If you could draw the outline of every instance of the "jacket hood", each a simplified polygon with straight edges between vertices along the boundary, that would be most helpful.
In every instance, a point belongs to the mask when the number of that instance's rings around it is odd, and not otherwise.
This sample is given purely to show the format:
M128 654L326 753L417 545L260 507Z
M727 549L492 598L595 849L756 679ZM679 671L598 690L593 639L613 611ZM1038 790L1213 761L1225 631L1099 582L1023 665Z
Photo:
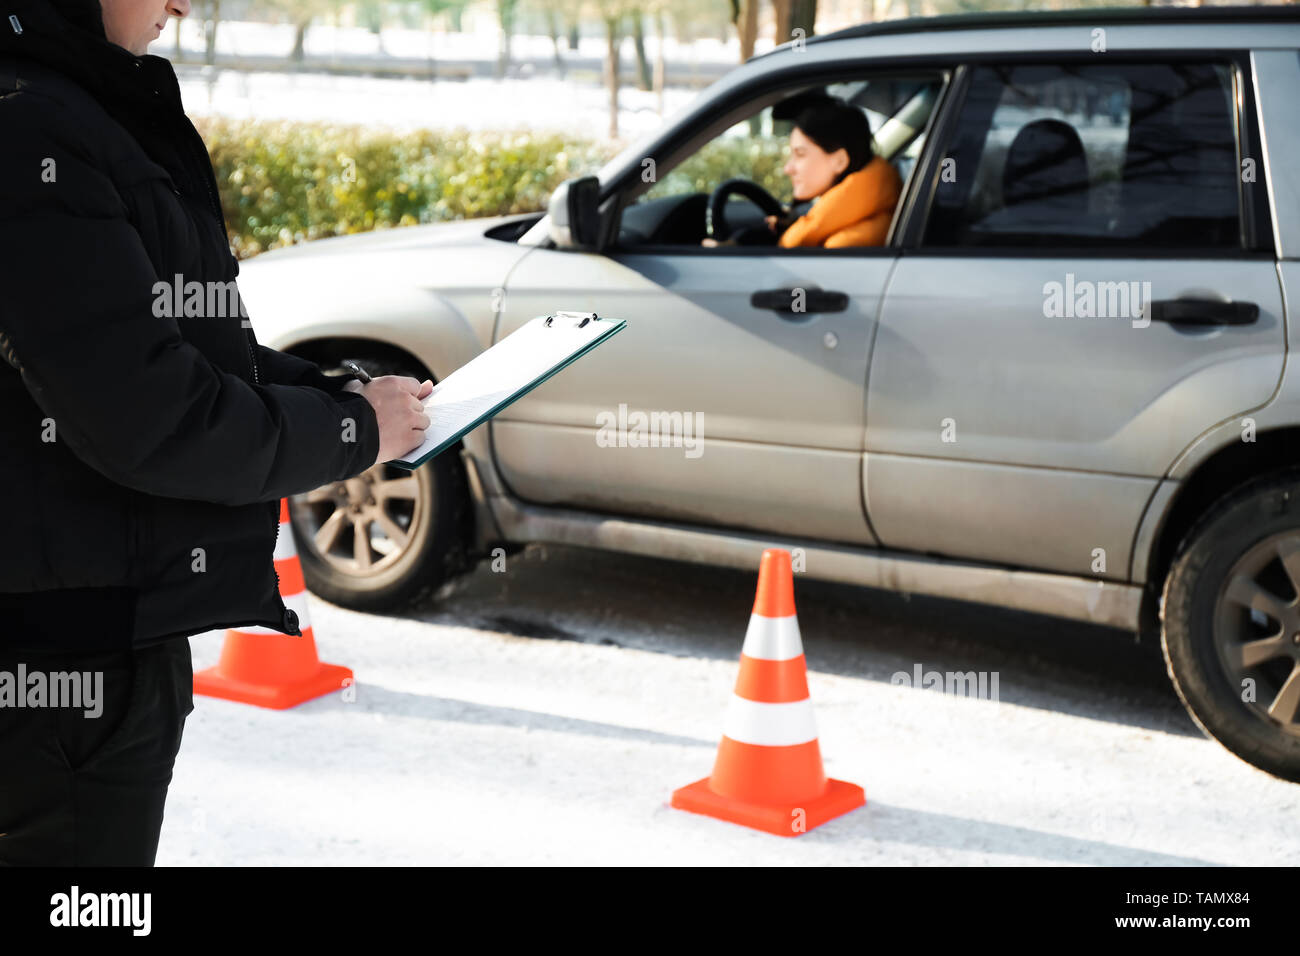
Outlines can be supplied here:
M102 9L99 0L44 0L44 5L50 7L73 27L87 32L102 39L106 37L102 20Z
M153 94L154 88L163 91L168 100L180 106L174 71L169 62L160 57L150 55L138 56L106 39L99 0L0 0L0 57L11 56L39 63L70 77L120 118L129 111L156 110L159 104Z
M108 42L102 22L102 12L98 0L0 0L0 54L10 54L37 61L84 82L93 82L95 74L105 59L116 58L110 46L129 58L129 52Z

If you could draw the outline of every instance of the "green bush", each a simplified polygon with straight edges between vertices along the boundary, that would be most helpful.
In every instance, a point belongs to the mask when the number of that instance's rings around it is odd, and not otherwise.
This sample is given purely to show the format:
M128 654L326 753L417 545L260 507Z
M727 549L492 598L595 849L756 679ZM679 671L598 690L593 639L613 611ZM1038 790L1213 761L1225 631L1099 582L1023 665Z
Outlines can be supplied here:
M217 177L232 247L240 258L304 240L414 224L544 210L552 190L567 178L592 173L617 151L617 145L570 141L556 134L419 131L400 133L363 127L203 118L195 122L207 145Z

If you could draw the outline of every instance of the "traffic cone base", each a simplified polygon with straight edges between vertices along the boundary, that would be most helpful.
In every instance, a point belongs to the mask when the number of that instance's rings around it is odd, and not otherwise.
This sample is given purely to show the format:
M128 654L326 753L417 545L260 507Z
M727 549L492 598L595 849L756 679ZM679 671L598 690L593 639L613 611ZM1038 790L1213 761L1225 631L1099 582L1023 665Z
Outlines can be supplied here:
M776 804L749 803L717 794L710 786L710 778L703 779L674 791L671 802L673 807L731 822L781 836L790 837L798 835L865 804L864 789L858 785L834 779L828 779L825 791L819 796L806 800Z
M193 693L274 709L285 709L338 690L350 684L354 674L349 668L320 662L309 618L304 579L294 543L286 499L282 499L279 530L274 556L274 562L284 603L297 615L301 636L287 635L258 625L228 630L218 665L193 674Z
M346 667L321 662L319 672L305 679L286 684L259 684L223 676L215 666L194 674L194 691L203 695L275 709L286 709L307 701L341 689L353 678L353 672Z

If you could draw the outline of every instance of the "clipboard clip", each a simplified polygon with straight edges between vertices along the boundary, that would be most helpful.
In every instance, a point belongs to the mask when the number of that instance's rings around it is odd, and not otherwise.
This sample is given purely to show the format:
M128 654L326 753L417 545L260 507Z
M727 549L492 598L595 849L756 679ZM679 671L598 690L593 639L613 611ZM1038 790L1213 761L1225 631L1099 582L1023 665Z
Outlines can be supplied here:
M582 328L591 321L598 321L600 317L594 312L564 311L559 311L547 317L544 324L551 328L553 320L557 318L569 320L575 328Z

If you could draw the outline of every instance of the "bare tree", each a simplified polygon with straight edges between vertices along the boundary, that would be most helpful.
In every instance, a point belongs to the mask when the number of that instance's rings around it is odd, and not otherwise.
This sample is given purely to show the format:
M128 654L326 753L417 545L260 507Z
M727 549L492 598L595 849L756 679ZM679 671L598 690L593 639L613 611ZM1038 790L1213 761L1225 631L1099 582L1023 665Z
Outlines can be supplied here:
M209 0L205 6L204 28L205 42L205 63L212 66L215 62L217 29L220 18L220 0Z
M644 38L644 21L645 12L643 8L639 7L632 9L629 15L632 29L633 46L637 64L637 74L638 88L642 90L650 90L652 82L650 65L646 56Z
M815 32L815 24L817 0L791 0L790 21L790 33L793 38L795 30L803 30L801 36L805 38L813 36Z
M773 0L774 26L773 40L775 45L783 44L791 39L790 28L791 0Z
M496 8L501 30L501 35L498 59L496 69L496 76L499 80L507 74L512 58L511 49L512 41L518 9L518 0L496 0Z
M381 0L361 0L357 5L358 19L376 38L379 53L386 53L383 43L382 33L385 17L384 5Z
M642 5L635 0L596 0L595 6L605 29L606 38L605 81L609 96L609 137L615 140L618 136L618 116L620 73L620 47L624 36L625 22L630 14Z
M560 14L554 5L547 3L543 12L548 32L553 45L553 55L557 74L562 80L566 72L566 65L560 47L561 19Z
M740 63L746 62L753 54L758 31L758 5L762 0L740 0L740 7L738 14L737 28L740 42Z
M285 16L294 27L294 42L288 58L298 65L303 61L305 53L305 36L310 25L318 18L336 9L339 0L262 0L261 6L278 12Z
M553 46L553 54L558 75L563 78L567 69L567 64L561 51L561 38L565 39L565 46L571 52L577 49L578 42L579 22L581 15L582 0L534 0L534 5L541 7L546 24Z
M666 55L665 50L667 35L664 21L665 17L664 4L660 2L655 4L652 10L652 15L656 30L657 47L654 67L653 86L657 99L657 110L661 117L665 115L665 96L664 92L666 68Z
M411 0L416 6L420 10L430 17L437 17L445 13L449 18L453 32L460 32L461 15L470 0ZM437 72L432 51L432 43L426 49L426 60L428 67L428 75L430 79L436 79Z
M623 17L621 13L606 13L603 17L606 30L607 48L605 68L605 80L609 96L609 123L608 134L611 139L618 138L619 78L620 69L619 48L622 39L620 28Z

